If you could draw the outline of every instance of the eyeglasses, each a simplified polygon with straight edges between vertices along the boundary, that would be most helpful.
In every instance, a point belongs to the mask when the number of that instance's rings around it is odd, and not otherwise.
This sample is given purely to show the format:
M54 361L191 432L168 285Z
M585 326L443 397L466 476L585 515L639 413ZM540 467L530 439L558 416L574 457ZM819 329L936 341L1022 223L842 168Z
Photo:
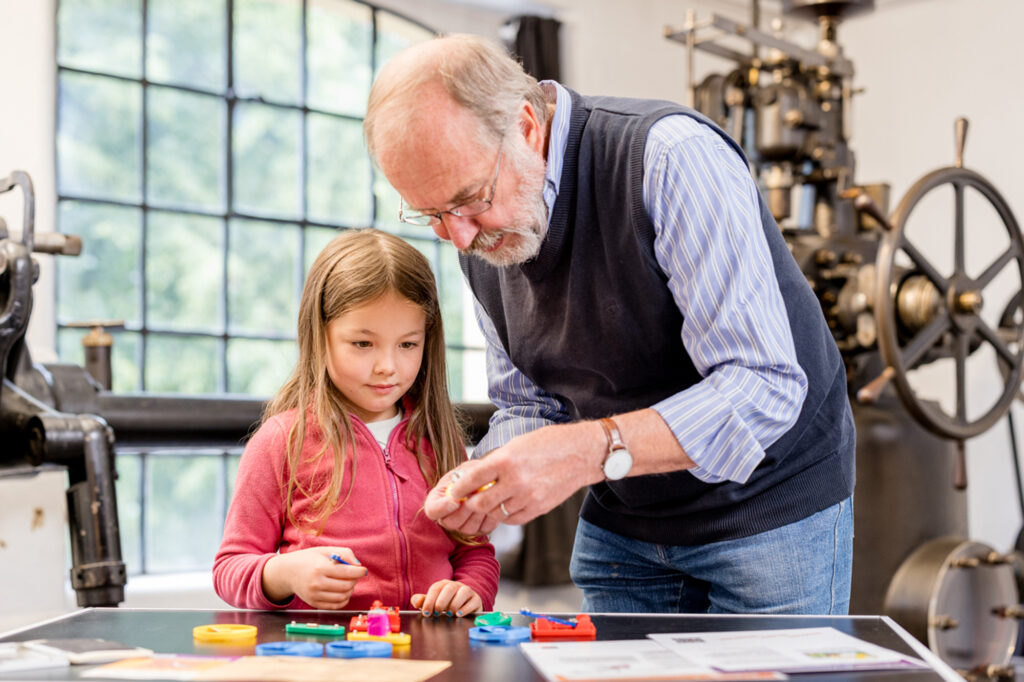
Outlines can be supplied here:
M436 225L440 223L444 214L448 214L458 217L472 217L483 213L491 208L495 193L500 168L503 149L499 147L499 152L489 192L487 198L472 200L447 210L432 213L417 211L409 208L403 199L400 206L399 221L420 226Z

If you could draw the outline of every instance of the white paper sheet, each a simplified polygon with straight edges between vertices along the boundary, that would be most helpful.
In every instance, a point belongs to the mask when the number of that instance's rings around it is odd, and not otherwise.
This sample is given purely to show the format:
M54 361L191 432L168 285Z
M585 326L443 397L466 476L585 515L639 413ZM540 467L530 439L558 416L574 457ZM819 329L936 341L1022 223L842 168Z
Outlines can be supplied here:
M650 639L640 640L590 641L580 642L529 642L520 644L521 651L542 676L552 682L567 682L589 680L629 680L633 682L667 680L775 680L786 679L786 675L766 673L724 674L696 661L678 654Z
M773 670L787 673L871 669L926 668L925 664L918 659L864 641L830 627L816 628L686 633L652 634L647 636L683 657L716 670L725 671Z

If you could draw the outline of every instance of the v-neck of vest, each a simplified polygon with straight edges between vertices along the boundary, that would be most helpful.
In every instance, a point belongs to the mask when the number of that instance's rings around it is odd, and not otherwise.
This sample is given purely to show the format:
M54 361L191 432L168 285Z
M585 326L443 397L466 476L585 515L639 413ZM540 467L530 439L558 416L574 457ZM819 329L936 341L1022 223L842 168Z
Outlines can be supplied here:
M542 280L550 273L561 257L563 246L570 235L569 224L570 210L575 200L579 149L584 127L590 112L581 96L570 89L572 104L558 195L553 206L548 229L537 258L517 266L525 277L532 281Z

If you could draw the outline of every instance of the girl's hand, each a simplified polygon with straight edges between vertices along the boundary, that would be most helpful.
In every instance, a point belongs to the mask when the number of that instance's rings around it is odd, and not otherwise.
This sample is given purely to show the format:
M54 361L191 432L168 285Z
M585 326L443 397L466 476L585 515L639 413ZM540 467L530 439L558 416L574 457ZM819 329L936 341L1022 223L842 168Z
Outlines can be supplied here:
M357 581L367 574L367 569L360 565L352 551L345 547L316 547L273 556L264 566L262 578L263 590L269 600L278 603L287 602L294 594L315 609L342 609L348 604ZM333 553L350 565L339 563L330 558Z
M424 616L437 615L444 613L461 617L473 614L481 610L483 605L481 598L476 594L474 590L461 582L450 580L442 580L432 584L426 595L422 594L414 594L411 598L411 603L413 607L421 611Z

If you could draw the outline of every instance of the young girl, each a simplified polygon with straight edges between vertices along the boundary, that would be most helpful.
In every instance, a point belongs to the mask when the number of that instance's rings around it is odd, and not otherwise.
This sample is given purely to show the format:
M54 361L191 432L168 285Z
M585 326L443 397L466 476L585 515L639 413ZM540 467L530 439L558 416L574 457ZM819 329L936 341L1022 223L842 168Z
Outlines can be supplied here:
M499 577L493 547L485 541L450 536L421 512L426 495L442 476L466 459L460 431L447 391L442 322L433 274L425 257L401 238L376 230L348 231L332 240L313 263L302 294L297 331L299 354L294 373L267 408L262 423L242 454L221 546L212 569L217 595L235 607L261 609L302 608L367 610L376 598L388 606L461 616L492 607Z

